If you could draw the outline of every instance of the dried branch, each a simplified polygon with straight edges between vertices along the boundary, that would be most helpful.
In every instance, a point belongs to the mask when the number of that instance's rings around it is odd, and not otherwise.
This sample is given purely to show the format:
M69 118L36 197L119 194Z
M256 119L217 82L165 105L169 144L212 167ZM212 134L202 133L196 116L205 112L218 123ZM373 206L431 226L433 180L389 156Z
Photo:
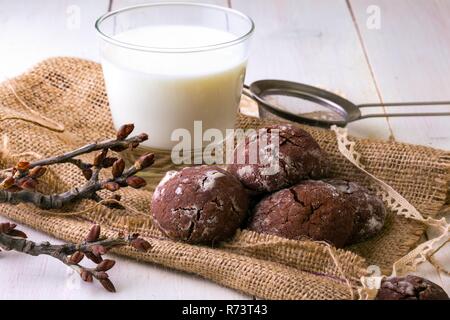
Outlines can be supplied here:
M92 143L70 152L57 156L32 162L20 161L12 168L3 171L8 173L0 182L0 203L16 204L21 203L30 203L42 209L57 209L81 199L89 199L100 201L97 191L104 189L114 192L124 187L142 188L145 184L145 180L135 175L140 171L151 166L154 162L154 154L146 154L142 156L130 167L126 170L124 160L108 156L109 150L117 152L135 148L148 139L147 134L142 134L127 139L135 127L131 124L120 127L116 139L112 139L101 142ZM65 163L73 164L79 168L87 181L84 185L59 194L45 195L35 190L40 178L44 175L48 166ZM100 150L91 164L75 157ZM99 179L101 170L106 168L111 168L112 177L104 179Z
M100 238L100 225L94 225L90 230L86 238L85 242L78 244L73 244L53 245L48 242L44 242L39 244L26 239L26 234L21 231L16 229L16 225L9 223L0 223L0 248L8 251L12 250L34 256L47 255L57 259L77 272L84 281L91 282L95 279L98 280L105 289L111 292L115 292L115 288L106 271L110 270L115 264L115 260L105 259L102 258L110 249L128 245L145 252L151 249L150 243L139 237L138 233L125 238L123 234L119 234L116 238ZM94 268L90 268L84 267L79 263L86 257L98 265Z

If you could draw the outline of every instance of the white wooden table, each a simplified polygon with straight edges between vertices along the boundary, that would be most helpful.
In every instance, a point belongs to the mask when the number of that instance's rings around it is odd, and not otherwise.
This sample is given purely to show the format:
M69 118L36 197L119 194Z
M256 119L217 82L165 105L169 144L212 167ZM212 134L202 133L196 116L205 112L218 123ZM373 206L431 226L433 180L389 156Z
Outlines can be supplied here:
M257 28L248 70L247 82L267 78L279 78L317 85L338 92L357 103L386 101L425 100L450 100L450 0L210 0L204 1L234 8L249 14L255 20ZM61 299L246 299L252 298L196 277L117 257L118 266L110 272L119 293L109 294L96 285L81 284L79 278L53 259L43 257L35 258L11 252L0 256L0 298ZM35 0L0 0L0 73L9 78L19 74L39 61L52 56L75 56L98 61L97 41L93 26L96 18L108 10L149 1L115 0ZM349 126L351 134L359 136L395 140L450 150L450 117L429 118L387 118L362 120ZM430 264L423 264L418 273L437 283L450 293L450 277L438 273ZM48 236L25 227L21 227L33 240L49 240ZM439 260L445 265L450 265L450 248L439 253Z

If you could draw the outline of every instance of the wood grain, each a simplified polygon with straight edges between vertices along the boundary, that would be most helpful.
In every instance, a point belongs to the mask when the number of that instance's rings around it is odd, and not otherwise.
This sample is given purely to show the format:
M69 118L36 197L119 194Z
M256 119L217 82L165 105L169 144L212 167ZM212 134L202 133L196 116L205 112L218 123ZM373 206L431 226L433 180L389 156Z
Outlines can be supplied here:
M0 1L0 50L2 59L0 74L9 77L20 74L38 62L52 56L75 56L98 61L97 36L94 27L95 20L108 9L109 0L81 0L75 1L69 0L53 1L49 0L29 1L18 0L20 1Z
M450 3L444 0L348 0L260 0L210 0L205 2L233 7L248 14L256 21L257 27L248 72L247 83L258 79L277 78L309 83L340 92L356 103L377 102L381 98L387 101L450 99ZM117 257L117 266L110 274L118 290L118 294L108 294L96 285L88 285L79 282L78 276L69 274L64 266L52 259L43 257L35 258L9 252L0 254L0 282L4 290L0 290L0 299L47 299L244 299L248 297L200 278ZM93 25L96 18L108 10L150 1L114 0L8 1L0 0L0 51L2 55L1 73L10 77L19 74L37 62L50 56L65 55L82 57L98 61L97 38ZM413 118L407 119L388 119L396 140L450 149L449 118ZM390 133L387 121L383 118L362 121L349 126L352 134L367 137L387 138ZM450 277L438 273L430 264L422 264L418 273L441 285L450 293ZM367 29L367 7L376 4L381 10L381 29ZM33 239L57 241L39 232L21 226ZM447 267L450 263L450 245L436 256ZM81 22L78 27L72 22L78 6Z
M390 1L386 0L358 0L350 2L362 35L372 69L383 98L385 102L407 101L450 100L450 1L420 0L409 1L405 0ZM427 145L435 148L450 149L449 126L450 117L441 117L393 118L389 119L396 140L417 144ZM367 27L367 8L374 5L379 7L381 20L380 29L371 29ZM419 107L409 109L414 111L433 110L450 111L450 106L436 108L432 107Z
M106 291L97 283L90 284L82 282L79 276L55 259L44 257L33 257L14 252L1 252L0 257L1 266L0 279L2 290L0 290L0 299L82 299L91 300L104 299L108 300L125 299L244 299L248 297L237 292L217 285L205 279L148 264L143 264L133 260L115 256L111 256L116 262L116 266L108 272L117 289L117 293L113 294ZM61 242L42 233L26 227L20 226L20 230L25 231L30 238L38 242L50 240L54 243ZM4 218L0 217L0 222L8 221Z
M232 8L237 9L247 14L255 20L256 30L252 45L252 51L249 61L247 77L247 82L263 79L281 79L300 82L322 87L331 91L335 91L356 103L373 102L379 101L369 69L364 57L352 20L347 8L345 1L309 0L280 0L275 2L270 0L231 0ZM385 139L389 137L389 132L385 118L363 120L349 125L350 132L357 136Z
M396 0L394 6L392 1L384 0L351 0L349 4L359 28L376 83L380 91L383 100L387 102L404 101L450 100L450 27L450 1L420 0L409 1L403 0ZM450 117L419 117L415 118L390 118L389 122L396 140L450 150L450 132L449 125ZM439 272L427 262L419 267L418 273L441 285L449 292L450 288L450 276ZM380 11L380 29L372 29L367 26L368 12L368 6L377 6ZM436 255L441 264L445 266L450 265L450 246L447 246ZM409 109L418 112L426 110L439 111L450 111L450 106L445 107L418 107ZM435 236L433 232L428 232L429 237Z

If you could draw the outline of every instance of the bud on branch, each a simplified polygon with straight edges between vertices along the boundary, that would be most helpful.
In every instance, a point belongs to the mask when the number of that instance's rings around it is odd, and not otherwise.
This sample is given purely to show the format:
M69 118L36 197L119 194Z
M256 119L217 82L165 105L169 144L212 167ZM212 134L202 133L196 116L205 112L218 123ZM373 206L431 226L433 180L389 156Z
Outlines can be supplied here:
M148 135L144 133L128 138L135 127L131 123L121 127L118 131L115 139L92 143L61 155L32 162L20 161L13 167L5 170L6 176L0 174L0 203L18 204L23 203L30 203L42 209L57 209L81 199L91 199L97 201L102 201L97 192L104 189L113 192L125 187L141 188L145 186L145 180L135 175L140 171L151 166L154 161L154 155L150 154L140 157L133 166L127 168L124 161L115 157L108 156L109 151L119 152L135 148L148 139ZM92 283L95 278L108 291L115 292L115 288L107 273L116 263L112 260L102 258L112 248L129 245L140 251L148 251L151 247L150 243L135 234L126 238L122 233L115 238L100 238L100 226L94 225L86 236L85 242L78 244L51 245L48 241L38 244L27 239L26 234L16 228L16 224L6 223L0 223L0 248L7 250L13 250L34 256L43 255L49 255L59 260L77 272L84 281ZM36 191L39 180L46 173L49 166L58 164L71 164L79 168L86 181L83 186L74 186L71 190L58 194L46 195ZM109 199L114 200L108 203L108 198L101 203L112 208L124 209L121 205L116 202L121 200L119 195L113 194ZM91 164L78 158L82 155L97 152ZM94 268L89 268L79 265L85 257L98 265ZM100 179L100 171L111 167L111 174L109 178Z
M154 154L148 154L141 156L131 167L126 168L124 160L108 156L110 150L117 152L135 148L148 139L148 135L144 133L128 138L134 128L134 124L128 124L121 127L118 131L115 139L92 143L62 155L32 162L20 161L12 168L6 169L7 175L0 178L0 203L16 204L21 203L30 203L42 209L58 209L66 205L82 199L102 200L96 192L104 189L114 193L122 187L142 188L146 185L145 180L135 175L139 172L151 166L154 162ZM77 166L87 181L84 185L75 187L68 191L59 194L47 195L35 191L40 179L46 172L49 165L68 163ZM83 162L78 156L99 151L91 163ZM111 177L100 180L100 171L107 168L111 168Z
M138 250L146 252L151 249L151 244L144 239L140 238L138 234L134 234L126 238L121 234L114 238L100 238L101 229L99 225L94 225L87 234L85 242L78 244L73 244L53 245L47 242L37 244L34 242L26 239L26 234L21 231L16 229L16 225L11 223L0 223L0 248L8 251L12 250L34 256L47 255L57 259L77 272L83 281L92 283L95 278L107 290L111 292L115 292L115 288L106 272L115 266L115 260L103 259L102 256L107 253L110 249L128 245L132 246ZM85 257L97 264L94 268L85 267L80 264Z

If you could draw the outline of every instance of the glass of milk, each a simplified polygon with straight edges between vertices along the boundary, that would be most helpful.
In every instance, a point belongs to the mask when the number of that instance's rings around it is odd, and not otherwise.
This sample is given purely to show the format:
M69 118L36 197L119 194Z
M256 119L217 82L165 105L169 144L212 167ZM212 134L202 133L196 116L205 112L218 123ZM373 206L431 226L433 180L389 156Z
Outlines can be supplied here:
M172 133L177 129L186 129L194 135L194 121L201 121L203 132L208 129L218 129L225 135L225 130L234 128L235 122L244 81L249 48L249 41L254 30L254 23L249 17L237 11L224 7L204 4L184 3L158 3L129 7L105 14L97 20L96 27L101 38L101 60L113 121L116 128L126 123L135 123L136 132L147 132L150 138L145 146L157 149L169 150L180 141L172 141Z

